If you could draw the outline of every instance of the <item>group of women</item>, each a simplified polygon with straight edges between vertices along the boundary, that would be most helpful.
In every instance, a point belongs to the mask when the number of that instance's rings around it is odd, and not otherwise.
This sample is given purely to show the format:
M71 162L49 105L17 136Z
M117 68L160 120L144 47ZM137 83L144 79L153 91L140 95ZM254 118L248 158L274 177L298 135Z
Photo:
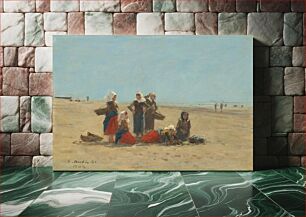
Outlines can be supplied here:
M129 121L128 112L124 110L119 113L119 108L116 100L118 95L112 91L105 97L106 100L105 117L103 124L104 135L107 135L109 143L134 144L139 141L146 143L165 142L165 140L171 140L172 137L183 141L187 140L190 134L190 130L191 126L188 113L183 111L175 129L174 126L165 127L164 129L154 130L154 123L156 111L158 108L156 102L156 97L155 93L150 93L145 98L141 92L137 92L134 101L127 107L133 114L133 131L136 137L131 134L129 130Z

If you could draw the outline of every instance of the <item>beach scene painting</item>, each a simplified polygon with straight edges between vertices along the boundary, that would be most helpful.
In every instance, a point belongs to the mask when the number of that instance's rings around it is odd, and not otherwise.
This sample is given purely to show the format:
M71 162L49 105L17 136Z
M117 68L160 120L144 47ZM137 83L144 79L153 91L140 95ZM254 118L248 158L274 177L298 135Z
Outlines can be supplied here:
M53 38L53 74L54 88L53 113L54 125L53 166L54 170L77 171L95 170L102 171L220 171L236 170L247 171L253 170L253 38L249 36L68 36L60 35Z

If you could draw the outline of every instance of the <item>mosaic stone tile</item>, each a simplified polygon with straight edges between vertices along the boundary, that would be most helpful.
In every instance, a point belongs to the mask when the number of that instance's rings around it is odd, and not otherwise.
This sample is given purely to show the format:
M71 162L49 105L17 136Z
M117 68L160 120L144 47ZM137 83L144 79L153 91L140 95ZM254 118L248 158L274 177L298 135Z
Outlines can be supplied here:
M216 12L235 12L235 3L237 2L230 0L208 0L209 4L209 11Z
M15 155L13 156L5 156L4 159L4 163L5 167L15 167L13 168L22 167L27 167L31 166L32 162L32 156L27 156Z
M50 0L50 7L51 11L59 12L63 12L78 11L80 7L80 3L79 0L60 1L58 1L60 0Z
M114 12L120 12L120 0L97 0L91 1L85 0L81 0L80 3L80 11L95 11Z
M32 167L51 167L53 164L53 156L33 156L32 163Z
M153 0L153 11L156 12L171 12L175 11L175 5L176 1L174 0Z
M9 133L0 133L0 156L6 155L10 155L11 145L11 134Z
M4 66L17 66L17 62L18 58L16 57L18 57L17 48L15 47L4 47L3 52L4 50L3 54L4 60L3 58Z
M62 13L46 12L48 13L44 13L44 27L45 31L67 31L67 15L66 13Z
M25 46L44 46L44 34L43 19L43 15L40 13L26 13L25 16L25 43L24 41Z
M305 76L305 69L301 67L286 67L285 69L284 84L285 94L288 95L304 95L305 93L305 84L304 80Z
M306 112L305 107L306 97L304 96L294 96L294 113L304 113Z
M107 13L103 12L85 12L85 34L90 35L111 35L113 27L112 28L113 19L112 14Z
M53 68L53 59L52 48L48 47L40 47L35 49L35 72L52 72Z
M152 0L121 0L121 11L124 12L148 12L152 11Z
M29 95L42 96L52 96L53 94L53 92L52 73L30 73L29 80Z
M236 11L239 12L256 12L256 0L236 0Z
M289 154L294 155L304 155L305 151L305 134L303 133L289 133L288 136L289 150Z
M294 12L305 12L304 6L305 4L304 0L291 0L291 11Z
M38 155L39 153L39 134L31 133L12 133L11 136L11 154L14 155Z
M195 23L194 16L192 13L166 13L165 16L165 30L168 31L194 31L195 27Z
M288 132L292 131L293 125L293 114L292 116L293 110L293 98L289 96L277 96L272 99L272 131L275 133L279 133Z
M283 44L283 14L281 13L249 13L248 15L247 22L248 20L247 29L247 34L249 35L253 35L254 39L255 39L254 44L256 46L279 46Z
M218 18L218 29L219 35L245 35L247 31L247 17L245 13L219 13Z
M39 12L49 12L50 10L50 0L36 0L36 11Z
M195 16L195 22L196 34L199 35L214 35L218 34L218 14L216 13L211 13L205 12L203 13L196 13Z
M9 96L27 96L28 94L29 83L28 79L29 75L28 70L27 68L15 67L4 67L2 72L3 74L3 94Z
M113 22L114 34L123 35L135 35L136 33L136 14L132 13L115 13L113 18L114 20Z
M137 35L162 35L164 34L163 15L160 13L138 13L137 16Z
M284 44L287 46L295 46L302 45L303 43L303 14L301 13L285 13L284 18Z
M35 0L28 0L24 1L16 0L4 0L3 3L4 8L4 12L34 12L35 10Z
M84 14L81 12L71 12L73 13L68 13L68 34L79 35L83 35L85 33L84 20Z
M40 154L43 155L48 155L46 156L52 155L53 151L53 134L51 133L44 133L40 134Z
M25 24L24 19L24 15L21 13L2 13L0 14L1 22L1 38L0 45L5 46L23 46L24 44L24 28Z
M20 123L19 121L20 127L20 131L23 132L30 132L31 118L31 97L29 96L21 96L19 102L20 108L19 117Z
M176 3L177 11L182 12L201 12L208 11L208 5L207 0L177 0Z
M275 2L271 1L264 0L260 0L260 10L263 12L268 12L266 11L273 12L286 12L290 11L290 0L284 0L280 1L275 4Z
M33 47L19 47L18 50L18 66L25 67L34 67L35 52L35 48Z
M0 122L0 131L3 132L18 132L19 130L19 98L15 96L0 96Z
M31 128L32 132L47 133L51 131L52 127L52 122L51 124L52 118L52 97L32 97L31 100Z

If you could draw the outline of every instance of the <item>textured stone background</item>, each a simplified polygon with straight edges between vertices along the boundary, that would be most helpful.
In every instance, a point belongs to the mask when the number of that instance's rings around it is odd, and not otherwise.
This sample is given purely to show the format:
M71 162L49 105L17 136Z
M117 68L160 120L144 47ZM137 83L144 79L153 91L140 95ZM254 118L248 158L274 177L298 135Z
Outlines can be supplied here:
M303 0L115 0L0 0L1 23L0 50L0 164L7 166L39 166L52 164L52 35L64 34L89 35L215 35L254 35L254 161L256 169L286 166L296 166L305 165L304 155L305 131L305 57L304 48L306 42L304 28L305 17Z

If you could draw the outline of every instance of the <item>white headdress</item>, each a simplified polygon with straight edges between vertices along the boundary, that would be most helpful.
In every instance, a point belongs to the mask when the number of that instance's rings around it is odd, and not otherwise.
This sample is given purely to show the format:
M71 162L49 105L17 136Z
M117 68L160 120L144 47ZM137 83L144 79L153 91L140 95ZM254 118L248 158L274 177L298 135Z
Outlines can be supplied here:
M125 121L129 122L128 112L126 111L121 111L119 115L119 122L124 121L122 120L127 120Z
M140 95L141 97L141 98L139 101L136 97L135 99L136 101L141 102L145 102L146 100L144 97L142 92L138 91L137 90L136 95Z
M113 100L113 97L117 95L114 91L111 91L103 98L107 101L105 102L109 102Z

